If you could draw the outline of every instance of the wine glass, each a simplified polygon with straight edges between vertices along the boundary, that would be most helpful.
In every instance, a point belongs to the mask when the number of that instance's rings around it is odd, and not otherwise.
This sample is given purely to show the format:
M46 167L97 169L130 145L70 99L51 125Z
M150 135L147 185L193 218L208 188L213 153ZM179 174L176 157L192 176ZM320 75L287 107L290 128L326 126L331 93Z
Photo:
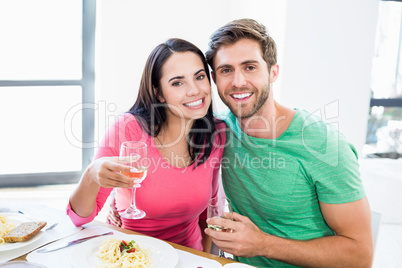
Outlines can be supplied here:
M207 213L207 217L210 218L218 217L219 218L223 218L231 220L233 220L233 210L230 199L223 197L217 197L210 199L208 203ZM230 230L225 227L224 227L217 225L212 225L208 224L208 228L209 228L216 231L227 232L231 232L231 230ZM224 253L220 248L219 251L219 257L225 257Z
M130 166L132 169L128 172L123 172L121 173L141 183L144 180L147 174L148 164L148 159L147 146L145 143L138 141L127 141L122 143L120 152L119 163ZM144 211L137 208L135 200L136 189L134 186L131 190L131 204L124 212L120 213L120 217L128 219L139 219L144 218L146 214Z
M223 218L233 220L233 210L232 208L230 199L223 197L217 197L210 199L208 203L207 215L208 218L212 218L216 217L219 218ZM208 225L208 229L209 228L216 231L226 231L227 229L226 227L222 227L217 225Z

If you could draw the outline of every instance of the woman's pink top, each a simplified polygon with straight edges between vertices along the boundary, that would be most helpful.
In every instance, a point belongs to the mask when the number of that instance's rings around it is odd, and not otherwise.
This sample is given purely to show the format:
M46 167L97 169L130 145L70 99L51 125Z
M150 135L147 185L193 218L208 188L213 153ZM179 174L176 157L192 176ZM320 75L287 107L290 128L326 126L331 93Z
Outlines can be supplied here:
M122 219L122 227L154 237L179 244L199 250L203 250L201 242L201 231L198 223L199 219L206 219L206 211L208 200L217 195L218 190L219 170L226 138L224 122L216 125L220 138L215 134L214 148L206 162L194 169L194 164L184 168L178 168L171 165L163 158L156 146L153 138L148 135L142 129L136 118L130 114L124 114L117 119L115 124L109 129L101 143L95 158L114 156L119 156L121 142L133 140L142 141L147 144L150 163L147 176L136 192L136 206L146 212L145 218L137 220ZM78 216L68 204L67 213L75 225L79 226L92 221L102 208L112 189L101 187L96 199L96 207L92 215L85 218ZM116 188L116 206L118 211L124 211L130 204L131 189Z

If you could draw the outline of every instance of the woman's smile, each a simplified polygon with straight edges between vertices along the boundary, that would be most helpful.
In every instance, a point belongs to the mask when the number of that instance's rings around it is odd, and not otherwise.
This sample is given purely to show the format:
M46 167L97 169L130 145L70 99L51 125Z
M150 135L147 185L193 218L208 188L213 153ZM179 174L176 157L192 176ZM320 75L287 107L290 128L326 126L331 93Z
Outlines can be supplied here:
M205 103L205 98L201 98L203 99L199 99L195 101L184 103L183 105L187 107L187 108L194 109L199 109L203 107L204 107Z

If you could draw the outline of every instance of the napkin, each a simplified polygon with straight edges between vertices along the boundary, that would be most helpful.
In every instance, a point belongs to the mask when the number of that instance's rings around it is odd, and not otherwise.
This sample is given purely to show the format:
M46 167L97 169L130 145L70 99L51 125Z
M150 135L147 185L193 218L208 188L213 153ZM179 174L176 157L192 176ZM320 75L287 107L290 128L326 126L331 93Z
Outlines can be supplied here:
M179 256L179 261L175 268L221 268L222 266L219 262L203 257L184 251L176 249L177 252Z
M72 268L71 259L71 255L75 247L76 246L71 246L65 248L50 252L44 253L39 253L35 250L27 255L27 261L41 264L49 268ZM111 231L115 233L120 233L105 227L97 226L93 227L86 228L79 232L71 236L64 238L57 242L58 243L71 241L77 239L94 235L100 234Z
M252 266L246 264L240 263L232 263L226 264L222 266L219 262L190 253L185 251L179 250L177 250L179 257L179 261L175 268L230 268L254 268L256 267Z
M64 211L31 203L33 204L26 204L6 202L0 202L0 208L7 208L2 210L2 212L18 213L18 209L24 211L28 213L28 217L32 215L37 219L44 220L48 222L48 226L54 222L58 222L58 225L54 228L48 231L40 231L44 233L41 238L34 242L23 247L7 251L0 251L0 263L3 263L21 256L44 245L49 243L60 239L78 232L83 228L74 226Z

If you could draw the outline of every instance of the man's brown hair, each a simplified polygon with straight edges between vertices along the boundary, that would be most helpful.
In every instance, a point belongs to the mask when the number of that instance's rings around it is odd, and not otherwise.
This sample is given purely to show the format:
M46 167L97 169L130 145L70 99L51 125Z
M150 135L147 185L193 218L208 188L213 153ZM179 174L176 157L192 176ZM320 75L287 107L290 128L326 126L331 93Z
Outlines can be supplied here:
M273 39L268 34L265 26L258 22L252 19L238 19L230 22L217 30L212 34L211 39L209 43L209 48L206 54L207 61L210 66L214 71L214 60L217 50L222 46L231 45L244 38L252 39L258 42L261 48L263 58L268 66L268 70L270 70L271 66L277 63L277 52L276 45Z

